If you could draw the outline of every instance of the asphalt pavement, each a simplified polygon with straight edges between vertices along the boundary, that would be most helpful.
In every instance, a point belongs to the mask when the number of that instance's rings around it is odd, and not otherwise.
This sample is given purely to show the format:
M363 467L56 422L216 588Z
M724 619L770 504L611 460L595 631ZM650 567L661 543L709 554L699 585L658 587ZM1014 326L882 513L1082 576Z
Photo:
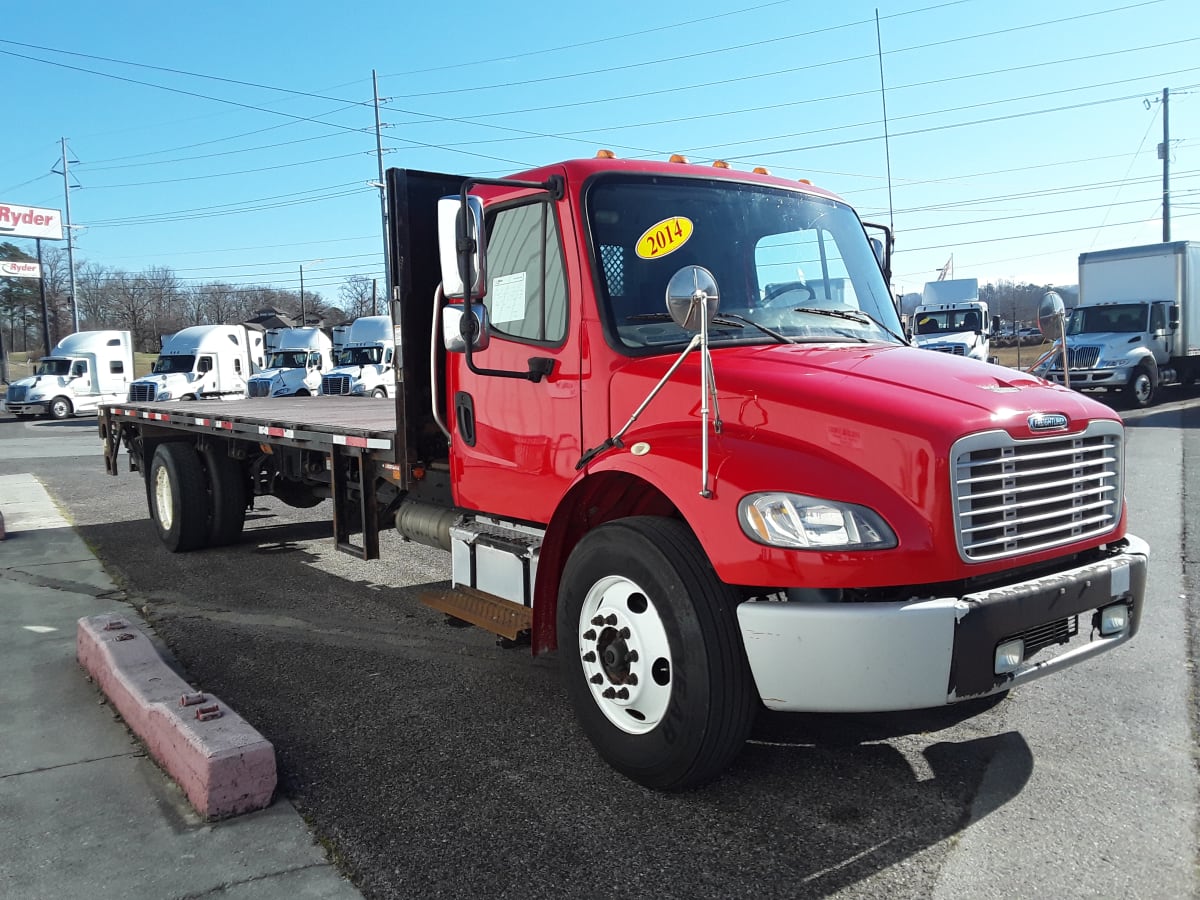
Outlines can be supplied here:
M336 870L291 803L280 795L264 810L216 822L201 820L177 786L158 768L75 661L76 623L80 617L116 612L149 631L36 477L26 474L0 475L0 509L7 534L0 544L0 679L3 688L0 752L0 898L200 898L354 898L362 896Z

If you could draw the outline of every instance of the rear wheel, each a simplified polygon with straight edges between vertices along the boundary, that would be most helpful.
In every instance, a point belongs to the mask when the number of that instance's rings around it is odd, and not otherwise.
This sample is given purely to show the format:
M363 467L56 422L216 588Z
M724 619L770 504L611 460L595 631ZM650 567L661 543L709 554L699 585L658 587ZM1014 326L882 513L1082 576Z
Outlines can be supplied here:
M223 546L237 541L244 527L246 511L246 481L242 467L238 461L217 450L209 448L201 453L204 466L207 472L212 512L207 542L208 546Z
M380 387L373 390L371 396L375 398L383 398L387 397L387 392L385 388Z
M155 451L148 475L147 485L151 518L164 545L173 552L184 552L202 547L208 538L212 509L205 473L199 456L189 443L171 442L159 445Z
M65 420L72 416L74 411L71 401L65 397L55 397L49 404L47 408L51 417L56 420Z
M649 788L676 790L700 784L717 776L742 749L758 707L735 616L738 595L718 579L695 537L683 524L671 519L635 517L606 524L587 534L571 554L564 572L558 608L558 633L566 689L585 733L605 760L617 770Z

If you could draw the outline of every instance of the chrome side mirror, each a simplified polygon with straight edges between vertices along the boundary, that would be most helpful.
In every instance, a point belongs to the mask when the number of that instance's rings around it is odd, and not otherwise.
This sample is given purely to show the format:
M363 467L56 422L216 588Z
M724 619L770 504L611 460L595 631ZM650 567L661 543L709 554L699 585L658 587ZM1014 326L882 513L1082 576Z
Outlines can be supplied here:
M460 196L451 196L438 199L438 230L439 252L443 292L447 299L464 299L469 284L472 299L480 299L484 294L486 282L485 266L486 254L483 224L484 214L482 200L469 195L465 215Z
M464 307L456 305L442 307L442 323L443 345L447 352L458 353L465 353L468 333L472 338L472 351L486 350L490 343L490 325L486 307L478 303L472 303L469 313Z
M1065 329L1065 306L1060 295L1054 291L1049 291L1043 297L1039 306L1038 317L1038 326L1041 333L1052 340L1062 337Z
M709 270L699 266L684 266L671 277L666 290L666 308L673 321L685 330L693 332L700 331L703 323L711 322L719 307L719 291L715 278Z

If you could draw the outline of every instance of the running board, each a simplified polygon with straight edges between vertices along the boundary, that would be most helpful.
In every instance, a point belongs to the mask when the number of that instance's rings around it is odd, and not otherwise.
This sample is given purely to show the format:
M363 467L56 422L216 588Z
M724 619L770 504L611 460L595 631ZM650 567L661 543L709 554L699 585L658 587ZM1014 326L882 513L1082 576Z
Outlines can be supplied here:
M515 641L532 627L532 608L468 587L464 586L425 592L419 596L420 601L428 606L502 637Z

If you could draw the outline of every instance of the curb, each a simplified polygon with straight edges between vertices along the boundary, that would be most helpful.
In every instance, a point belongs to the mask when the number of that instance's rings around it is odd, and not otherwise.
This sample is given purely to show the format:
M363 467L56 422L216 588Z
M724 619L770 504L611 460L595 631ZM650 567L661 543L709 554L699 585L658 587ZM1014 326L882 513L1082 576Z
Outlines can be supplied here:
M219 819L268 807L277 784L274 747L240 716L211 695L197 693L167 665L146 635L117 613L79 618L77 632L77 658L155 759L184 792L195 809L205 820Z

